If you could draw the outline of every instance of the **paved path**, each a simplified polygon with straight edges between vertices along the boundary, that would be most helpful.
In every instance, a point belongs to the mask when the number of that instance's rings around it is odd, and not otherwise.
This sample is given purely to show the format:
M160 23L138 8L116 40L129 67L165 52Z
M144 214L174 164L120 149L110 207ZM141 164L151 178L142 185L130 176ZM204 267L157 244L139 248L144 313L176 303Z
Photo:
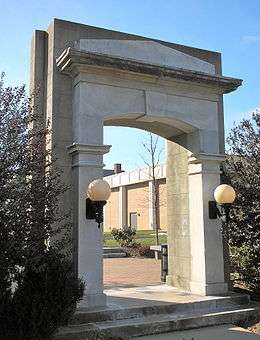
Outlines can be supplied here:
M209 327L191 330L178 332L169 333L158 335L152 335L141 337L135 338L142 340L251 340L255 340L260 339L260 336L250 333L246 330L241 328L230 325L221 326Z
M109 259L104 259L104 284L106 288L110 287L119 286L132 286L151 285L155 284L156 285L160 284L160 266L161 264L159 260L151 259L129 258L117 258L111 259L107 258Z

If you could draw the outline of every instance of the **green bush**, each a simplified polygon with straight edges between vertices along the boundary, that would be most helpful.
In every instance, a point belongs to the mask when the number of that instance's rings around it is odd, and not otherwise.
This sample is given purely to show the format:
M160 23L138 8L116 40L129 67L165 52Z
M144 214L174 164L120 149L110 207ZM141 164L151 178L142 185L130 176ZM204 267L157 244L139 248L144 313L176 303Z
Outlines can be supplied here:
M35 340L47 338L55 331L58 326L66 322L75 309L75 304L82 295L83 285L73 274L72 265L64 256L58 253L72 252L70 213L64 214L60 209L60 198L67 189L60 179L61 172L57 168L56 159L52 155L52 150L45 146L50 136L49 122L42 121L42 112L38 112L37 107L32 107L32 103L37 101L37 96L31 100L27 97L25 87L5 87L4 78L0 74L0 226L0 340ZM53 249L48 249L47 239L51 241Z
M232 206L228 228L229 245L235 250L232 257L232 264L235 271L236 278L252 290L260 291L260 174L260 111L256 110L252 115L252 119L244 119L232 129L228 138L229 153L225 163L224 169L227 177L227 181L233 186L237 194L236 200Z
M253 250L246 245L239 247L232 247L232 253L231 262L233 271L236 275L235 279L244 283L251 289L256 292L260 293L260 287L259 264L259 255Z
M21 339L32 340L49 339L59 326L66 325L75 311L76 303L83 297L84 285L74 274L71 262L63 255L52 249L43 255L27 261L25 269L21 273L20 277L18 277L17 287L12 297L5 306L9 316L12 315L12 325L5 329L1 335L1 339ZM15 338L13 332L14 329L16 331Z
M121 247L130 247L135 243L134 238L136 234L136 229L134 229L130 227L126 227L122 229L112 229L111 233L114 239L118 242Z

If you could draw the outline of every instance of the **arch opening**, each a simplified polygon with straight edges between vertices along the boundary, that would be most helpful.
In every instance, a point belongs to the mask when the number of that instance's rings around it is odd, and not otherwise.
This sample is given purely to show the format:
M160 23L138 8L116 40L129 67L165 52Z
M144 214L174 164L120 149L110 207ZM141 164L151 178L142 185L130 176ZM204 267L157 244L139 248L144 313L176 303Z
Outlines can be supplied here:
M188 123L175 118L164 117L160 116L143 114L133 113L127 113L129 114L113 115L107 116L103 118L103 122L104 126L117 126L135 128L154 133L155 134L168 140L173 141L179 136L186 134L195 132L198 128Z
M156 193L158 200L158 205L155 209L154 202L154 188L152 184L151 169L144 161L140 155L144 156L148 162L151 161L141 143L149 141L149 129L132 126L123 126L120 124L112 129L113 133L117 129L122 133L117 135L117 141L110 135L105 137L104 143L112 145L111 151L105 156L105 165L110 153L115 155L111 158L121 165L119 169L115 166L116 173L110 174L103 178L109 182L112 191L104 210L104 224L103 222L105 252L109 251L110 246L117 251L121 244L115 242L111 232L112 229L124 229L128 227L136 229L135 242L142 245L134 249L129 248L128 254L139 254L136 258L128 257L120 258L125 254L119 254L115 259L104 258L103 267L105 289L116 287L157 285L161 285L161 263L159 259L152 257L153 253L150 249L150 246L156 246L156 229L158 226L158 232L159 244L167 244L166 177L166 168L164 151L161 155L159 163L155 168L156 184ZM158 148L156 152L156 159L160 151L165 139L159 138L158 143ZM140 256L139 252L145 251L148 256ZM154 135L154 140L160 136ZM130 156L127 154L130 148ZM110 158L110 165L113 164ZM127 138L128 143L124 143ZM112 127L108 124L107 128ZM145 269L150 268L149 272ZM132 138L128 138L131 134ZM114 146L116 150L114 154ZM116 158L118 154L120 158Z

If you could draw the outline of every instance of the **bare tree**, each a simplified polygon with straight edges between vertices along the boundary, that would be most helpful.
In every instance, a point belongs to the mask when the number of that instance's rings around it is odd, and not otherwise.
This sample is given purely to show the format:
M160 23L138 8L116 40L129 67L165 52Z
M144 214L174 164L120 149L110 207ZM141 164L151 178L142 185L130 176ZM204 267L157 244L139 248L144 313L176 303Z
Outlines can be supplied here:
M155 221L154 227L156 235L156 244L159 245L159 231L160 227L159 214L160 207L159 188L158 170L158 166L160 162L163 149L159 144L159 136L153 134L149 131L147 140L142 142L143 149L145 150L145 155L141 155L143 162L148 166L149 172L149 176L151 180L152 184L152 189L154 198L152 201L153 206L152 208L155 215Z

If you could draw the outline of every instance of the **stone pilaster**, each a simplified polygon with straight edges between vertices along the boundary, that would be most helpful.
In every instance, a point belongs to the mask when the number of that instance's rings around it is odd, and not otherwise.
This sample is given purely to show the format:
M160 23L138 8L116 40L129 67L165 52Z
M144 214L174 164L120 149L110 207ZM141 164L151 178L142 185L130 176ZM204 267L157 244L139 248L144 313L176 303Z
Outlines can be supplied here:
M168 270L167 283L183 290L190 290L191 262L189 216L189 212L188 171L188 151L177 143L169 142L167 144L167 167L166 172L167 194L167 221L168 255Z
M192 154L186 148L181 146L176 143L168 142L167 147L167 209L168 231L168 240L169 272L167 279L167 283L181 289L188 290L194 293L205 295L223 294L227 292L227 286L224 275L223 246L219 220L210 220L208 214L208 201L213 199L214 189L220 184L220 164L224 159L224 155L214 154Z
M103 291L103 226L99 229L95 221L86 219L86 191L89 184L92 180L103 177L103 155L109 151L110 146L104 145L91 145L75 143L67 148L72 157L73 203L74 257L75 266L79 277L85 281L86 287L84 300L89 308L93 308L106 305L106 297Z
M192 292L204 295L223 294L227 292L228 288L224 275L224 268L223 249L222 236L219 219L213 220L209 219L208 202L213 199L214 190L220 183L220 163L226 158L222 155L208 154L199 154L197 155L190 155L188 162L188 167L189 203L190 237L192 241L190 245L191 249L191 269L190 288Z

